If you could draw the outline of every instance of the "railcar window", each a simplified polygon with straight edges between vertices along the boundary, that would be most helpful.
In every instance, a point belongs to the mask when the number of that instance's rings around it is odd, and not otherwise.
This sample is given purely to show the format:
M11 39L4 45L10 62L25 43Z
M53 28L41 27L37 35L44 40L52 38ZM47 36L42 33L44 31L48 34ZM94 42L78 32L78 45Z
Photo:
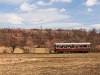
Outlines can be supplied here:
M56 48L59 48L61 46L57 45L56 44Z
M82 45L79 46L82 47Z
M72 46L69 47L72 48Z
M71 46L68 46L68 48L71 48Z
M66 48L65 44L63 47L64 48Z
M78 46L74 46L77 48L78 48Z
M56 48L62 48L62 46L60 45L56 45Z
M63 46L62 44L61 48L65 47Z
M87 45L83 45L83 47L87 47Z
M72 45L72 48L74 48L74 45Z
M69 46L65 45L64 44L64 48L67 48Z

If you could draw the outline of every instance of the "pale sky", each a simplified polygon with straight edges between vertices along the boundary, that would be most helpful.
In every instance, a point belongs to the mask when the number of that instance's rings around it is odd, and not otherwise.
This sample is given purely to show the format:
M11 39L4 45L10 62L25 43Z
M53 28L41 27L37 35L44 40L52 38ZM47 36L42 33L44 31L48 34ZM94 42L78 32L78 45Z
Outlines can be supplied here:
M65 29L77 29L82 28L89 29L93 28L100 29L100 0L0 0L0 28L29 28L40 28L41 24L43 28L51 28L56 29L60 28Z

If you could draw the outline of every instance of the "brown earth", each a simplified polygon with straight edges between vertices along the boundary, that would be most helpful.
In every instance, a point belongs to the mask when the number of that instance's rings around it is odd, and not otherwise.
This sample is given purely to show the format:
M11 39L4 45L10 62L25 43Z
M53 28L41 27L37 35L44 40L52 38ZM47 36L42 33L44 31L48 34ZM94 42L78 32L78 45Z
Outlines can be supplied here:
M82 54L77 53L75 54L0 54L0 75L100 75L100 53L80 53Z

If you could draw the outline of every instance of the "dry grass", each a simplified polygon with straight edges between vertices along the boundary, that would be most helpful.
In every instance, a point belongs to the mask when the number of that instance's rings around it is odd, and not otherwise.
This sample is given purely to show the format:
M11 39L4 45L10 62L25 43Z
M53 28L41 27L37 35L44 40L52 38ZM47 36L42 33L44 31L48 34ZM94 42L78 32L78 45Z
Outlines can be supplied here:
M30 52L28 53L49 53L49 48L35 48L27 46L25 47L26 49L27 50ZM10 47L0 46L0 53L11 53L12 49L12 47ZM14 51L14 53L24 53L24 48L23 51L20 47L16 47Z
M0 75L100 75L100 53L85 53L87 54L83 53L84 54L80 53L82 54L1 54L0 57Z

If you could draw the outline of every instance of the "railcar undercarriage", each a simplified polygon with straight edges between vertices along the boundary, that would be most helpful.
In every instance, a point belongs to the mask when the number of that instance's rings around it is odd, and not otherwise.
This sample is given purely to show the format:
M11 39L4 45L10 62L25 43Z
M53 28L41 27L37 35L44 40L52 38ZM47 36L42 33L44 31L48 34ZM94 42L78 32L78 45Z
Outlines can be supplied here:
M86 50L54 50L54 53L88 53L90 51Z

